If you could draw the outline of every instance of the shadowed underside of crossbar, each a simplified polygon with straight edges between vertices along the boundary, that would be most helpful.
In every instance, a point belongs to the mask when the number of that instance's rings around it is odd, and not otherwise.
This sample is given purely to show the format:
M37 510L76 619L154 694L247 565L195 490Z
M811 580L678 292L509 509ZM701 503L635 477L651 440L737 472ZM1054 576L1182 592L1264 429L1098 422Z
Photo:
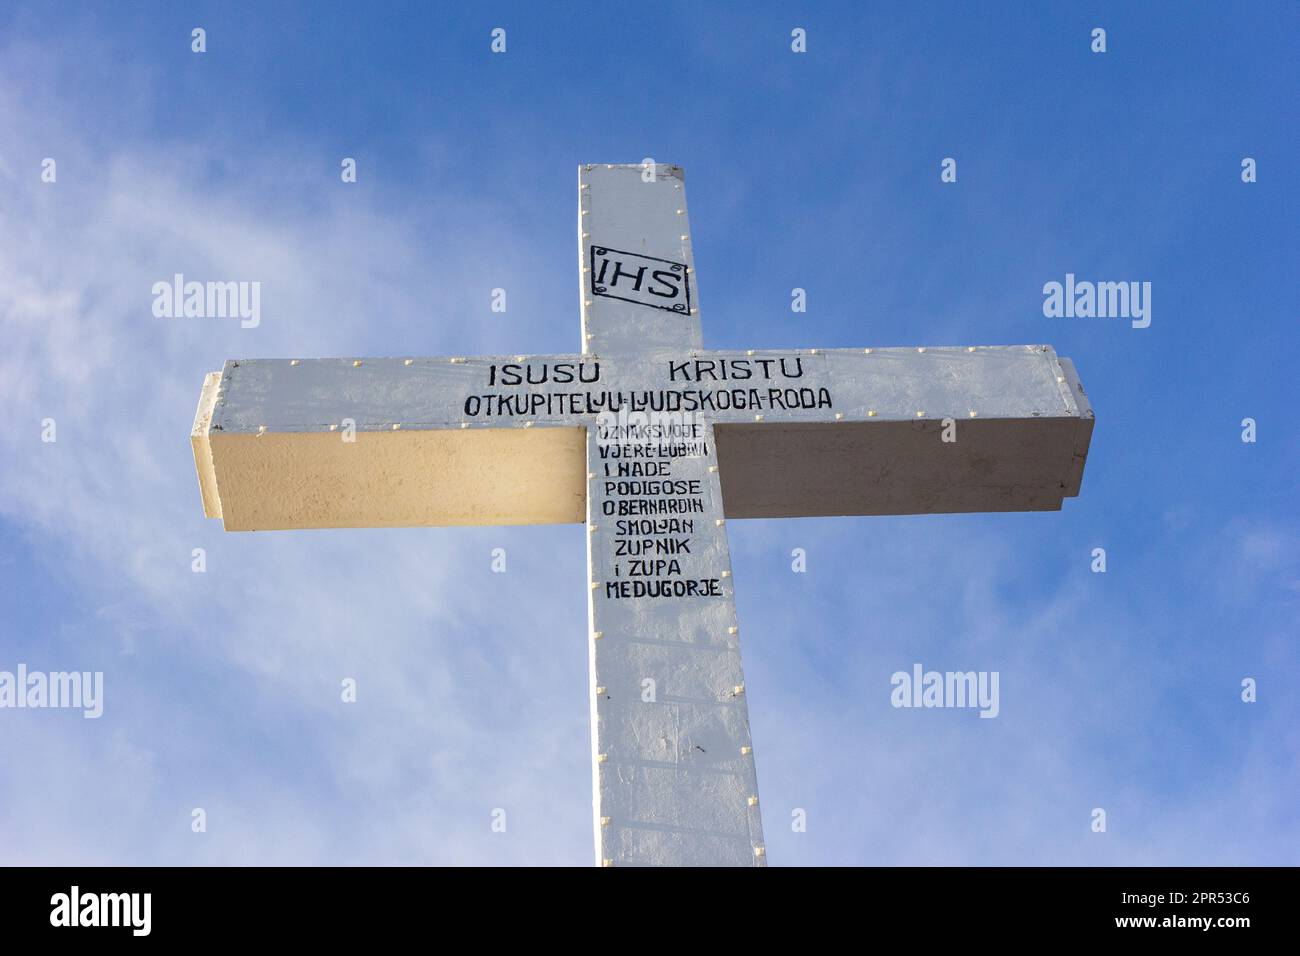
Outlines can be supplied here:
M224 433L207 428L202 405L192 440L207 515L222 518L226 530L571 523L584 521L587 472L585 426L439 428L357 432L347 440L337 432ZM717 424L716 441L726 517L740 518L1059 510L1063 498L1077 495L1093 419L1089 418L980 419L956 422L952 442L943 441L941 420Z

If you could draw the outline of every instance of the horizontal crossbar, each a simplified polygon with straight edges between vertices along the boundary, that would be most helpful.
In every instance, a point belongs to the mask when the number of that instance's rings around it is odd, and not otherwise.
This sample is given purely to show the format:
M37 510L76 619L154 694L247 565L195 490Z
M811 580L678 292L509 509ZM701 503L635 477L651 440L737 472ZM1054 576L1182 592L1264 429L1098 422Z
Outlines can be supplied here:
M707 420L715 424L724 503L729 518L1060 509L1062 499L1077 494L1093 425L1092 411L1071 363L1044 346L913 349L653 352L644 355L231 361L205 384L192 438L207 513L232 530L332 527L582 522L585 497L585 429L603 423L641 425L652 412L662 420Z

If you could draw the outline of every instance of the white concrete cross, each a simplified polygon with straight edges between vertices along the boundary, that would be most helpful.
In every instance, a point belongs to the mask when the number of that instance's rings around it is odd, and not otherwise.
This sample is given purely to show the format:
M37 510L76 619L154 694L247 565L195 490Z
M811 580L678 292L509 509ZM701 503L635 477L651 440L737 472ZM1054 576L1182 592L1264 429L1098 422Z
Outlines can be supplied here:
M585 165L579 169L579 243L583 346L581 354L435 358L237 360L205 380L192 438L205 510L228 530L578 522L588 523L589 645L596 860L603 865L664 864L762 865L766 863L724 519L732 518L1055 510L1079 489L1094 417L1072 365L1047 346L706 351L702 348L698 287L680 167Z

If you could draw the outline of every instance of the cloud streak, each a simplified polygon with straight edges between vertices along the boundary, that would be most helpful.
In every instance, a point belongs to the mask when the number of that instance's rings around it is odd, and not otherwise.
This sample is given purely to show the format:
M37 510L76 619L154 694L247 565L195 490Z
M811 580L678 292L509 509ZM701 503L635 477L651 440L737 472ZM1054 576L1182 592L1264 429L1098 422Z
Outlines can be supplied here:
M573 168L520 157L508 186L495 193L430 176L371 186L365 162L355 190L337 183L337 148L290 134L222 158L198 135L160 134L108 107L111 96L66 97L55 79L79 47L18 40L0 53L0 399L11 426L0 430L0 566L14 583L0 665L105 671L105 716L93 722L71 713L0 713L0 861L7 863L588 864L591 854L583 535L579 527L381 530L227 535L203 518L187 438L202 376L230 357L474 353L570 348L578 336L575 285L536 251L572 238L572 222L536 224L524 194L537 176L571 177ZM1122 537L1125 499L1088 497L1141 476L1142 448L1114 446L1090 463L1083 497L1061 515L729 522L769 856L773 863L1004 864L1293 863L1300 844L1298 674L1293 645L1298 560L1295 521L1203 513L1190 504L1094 576L1084 558L1098 541ZM912 666L1000 671L1002 713L991 721L966 711L902 711L889 707L890 674ZM263 322L154 318L151 285L179 272L198 280L261 281ZM118 83L151 111L167 102L157 69L124 67ZM713 254L705 302L746 264ZM422 156L456 154L454 135L428 135ZM1260 676L1260 704L1238 703L1240 676ZM849 316L821 336L860 339L864 333ZM510 288L510 312L489 313L489 291ZM58 184L39 182L39 159L58 158ZM739 224L750 218L731 189L721 202ZM1090 833L1090 810L1107 808L1109 832ZM490 573L490 551L506 548L509 573ZM788 553L805 548L809 572L792 573ZM207 573L190 572L191 549L206 549ZM507 833L490 832L492 809L507 810ZM357 704L339 700L344 678L357 680ZM191 833L191 810L207 811L208 832ZM39 441L44 418L57 421L57 443ZM794 809L807 810L807 833L790 830Z

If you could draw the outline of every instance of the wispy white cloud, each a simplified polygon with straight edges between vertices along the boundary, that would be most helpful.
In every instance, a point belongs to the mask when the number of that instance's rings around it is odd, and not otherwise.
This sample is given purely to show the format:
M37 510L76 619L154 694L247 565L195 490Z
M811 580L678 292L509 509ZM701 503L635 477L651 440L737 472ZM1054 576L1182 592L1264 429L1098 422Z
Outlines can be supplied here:
M0 396L10 426L0 430L0 536L8 569L31 583L36 631L5 635L0 663L106 671L104 719L49 712L0 715L0 854L7 863L588 863L591 851L582 535L577 528L471 529L228 535L202 517L187 436L203 373L239 355L468 354L576 341L574 278L542 271L532 253L545 237L513 228L518 188L487 197L419 182L413 188L437 210L396 199L401 190L338 184L335 158L311 143L283 140L217 162L195 141L112 135L115 115L90 115L43 84L69 53L22 48L0 61ZM733 537L750 700L771 857L774 863L1294 863L1298 748L1294 705L1279 703L1298 676L1275 596L1297 578L1294 529L1182 516L1121 572L1091 576L1060 515L737 523ZM1002 671L1002 716L893 710L888 675L917 661L936 668ZM252 331L230 321L154 319L151 284L172 275L262 282L263 323ZM1196 636L1206 615L1242 616L1266 631L1264 660ZM1235 676L1267 663L1272 679L1252 712L1236 701ZM488 314L489 289L512 289L510 313ZM793 575L786 556L797 545L809 551L809 573ZM1088 832L1091 807L1110 812L1109 834ZM39 182L39 158L59 160L58 184ZM506 547L511 571L489 572L490 548ZM358 704L339 701L342 678L358 679ZM209 833L190 833L192 808L208 811ZM207 549L207 574L189 572L193 547ZM57 419L58 443L40 443L40 421ZM808 833L791 833L789 812L808 810ZM508 811L506 835L488 829L494 807ZM136 79L146 102L153 76Z
M45 606L39 617L50 632L10 636L3 657L106 671L107 710L101 722L69 722L47 713L4 718L6 862L469 862L586 861L588 828L584 629L579 591L582 537L575 528L228 536L202 518L187 436L203 374L230 356L470 352L512 324L508 316L483 329L490 288L524 275L529 260L492 226L491 205L446 197L438 215L457 239L432 268L417 216L370 199L294 186L294 172L334 159L311 155L305 145L251 157L232 180L213 182L193 144L152 141L108 148L79 140L71 105L7 95L0 103L5 201L0 212L0 317L7 346L0 358L0 397L15 425L1 436L0 511L8 525L5 547L51 582L35 602L77 592L82 606ZM244 331L234 321L154 318L151 285L174 274L262 282L263 322ZM57 184L43 184L32 161L62 110ZM512 815L509 838L489 833L490 810L500 805ZM498 545L513 556L511 574L491 574L487 556ZM191 808L208 810L209 833L190 833ZM344 676L360 683L356 706L339 701ZM208 573L191 574L190 552L206 548ZM57 443L39 441L43 418L57 420ZM551 562L527 557L552 548L567 556ZM559 791L542 783L568 763Z

